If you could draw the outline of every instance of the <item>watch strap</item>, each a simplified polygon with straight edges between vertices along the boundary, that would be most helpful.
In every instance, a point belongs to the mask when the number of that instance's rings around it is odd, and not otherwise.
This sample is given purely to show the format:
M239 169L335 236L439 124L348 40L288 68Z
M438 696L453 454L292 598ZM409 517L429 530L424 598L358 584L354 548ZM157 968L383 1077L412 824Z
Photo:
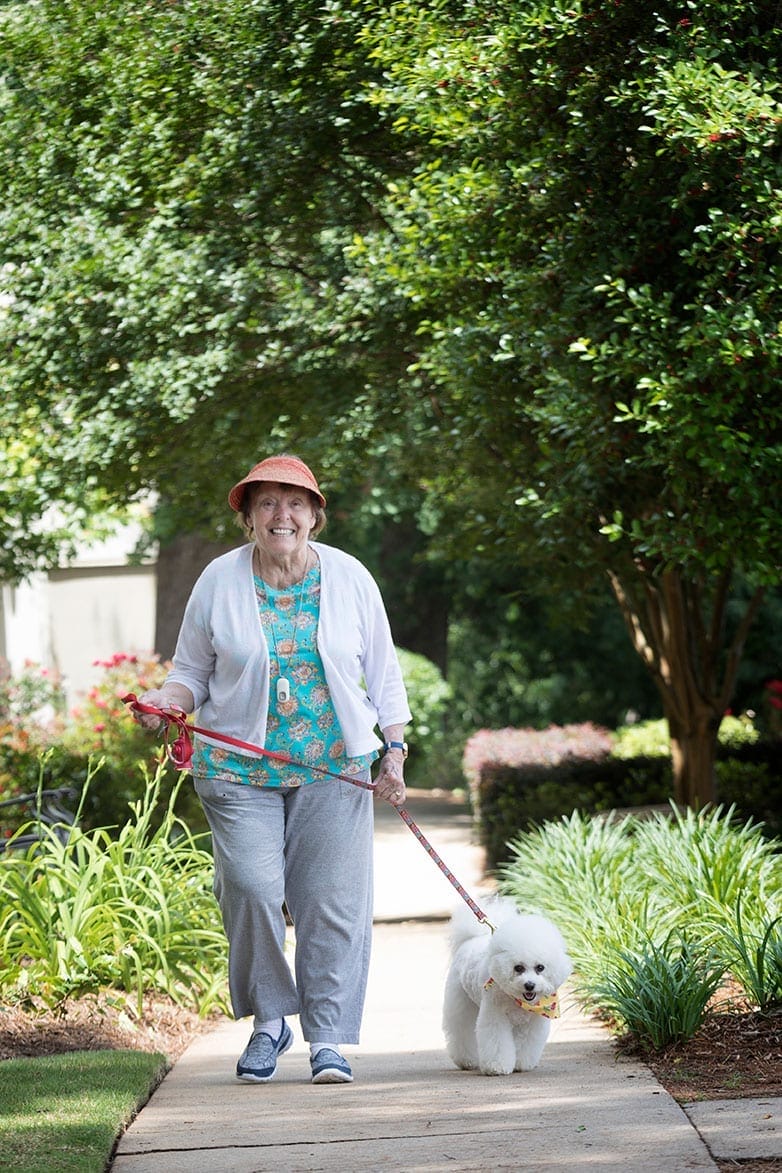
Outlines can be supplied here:
M383 744L383 752L385 753L392 749L397 749L401 750L404 758L408 757L408 747L406 742L400 741L385 741Z

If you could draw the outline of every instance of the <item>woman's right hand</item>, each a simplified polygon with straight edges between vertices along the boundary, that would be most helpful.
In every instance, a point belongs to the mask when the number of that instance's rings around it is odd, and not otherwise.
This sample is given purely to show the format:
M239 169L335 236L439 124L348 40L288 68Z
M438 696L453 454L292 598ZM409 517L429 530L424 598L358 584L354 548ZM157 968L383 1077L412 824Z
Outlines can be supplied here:
M167 711L192 712L193 702L192 694L182 686L167 686L160 689L153 689L149 690L138 697L139 703ZM143 728L155 732L159 730L164 723L163 719L155 714L142 713L136 710L133 714L134 718Z

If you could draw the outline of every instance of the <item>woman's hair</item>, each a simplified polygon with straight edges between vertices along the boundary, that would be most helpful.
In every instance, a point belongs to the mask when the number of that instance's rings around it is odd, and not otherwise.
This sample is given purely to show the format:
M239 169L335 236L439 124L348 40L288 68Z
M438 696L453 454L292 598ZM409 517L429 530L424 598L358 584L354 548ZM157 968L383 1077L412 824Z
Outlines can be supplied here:
M250 515L254 499L261 489L261 483L256 483L245 486L242 501L241 510L235 514L236 520L248 539L253 537L253 530ZM315 521L309 536L314 539L325 529L327 522L326 510L311 491L294 485L282 484L283 489L303 492L307 494L315 514Z

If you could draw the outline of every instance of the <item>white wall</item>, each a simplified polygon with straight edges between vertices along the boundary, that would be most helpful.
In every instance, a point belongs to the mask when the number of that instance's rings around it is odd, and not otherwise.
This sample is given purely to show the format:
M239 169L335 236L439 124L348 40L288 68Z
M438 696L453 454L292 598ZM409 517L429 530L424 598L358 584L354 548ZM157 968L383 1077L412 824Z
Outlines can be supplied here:
M69 567L41 574L16 587L3 586L0 592L0 655L9 662L12 674L17 674L28 660L61 674L70 705L74 704L101 676L101 670L93 665L96 659L108 660L115 652L150 652L155 642L156 564L129 565L127 559L138 537L135 527L127 527L107 542L85 549Z
M76 568L54 571L49 576L47 606L49 617L52 658L50 666L58 670L64 681L70 703L75 703L103 673L93 664L97 660L108 660L116 652L150 652L154 645L156 585L154 567L125 567Z

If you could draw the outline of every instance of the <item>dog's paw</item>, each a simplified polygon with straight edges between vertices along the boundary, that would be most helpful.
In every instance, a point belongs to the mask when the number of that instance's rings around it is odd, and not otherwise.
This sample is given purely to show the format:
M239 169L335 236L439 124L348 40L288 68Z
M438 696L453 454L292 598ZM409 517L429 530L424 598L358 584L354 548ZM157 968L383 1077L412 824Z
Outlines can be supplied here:
M477 1069L478 1065L476 1060L461 1056L452 1056L450 1057L457 1068L468 1071Z
M512 1074L511 1069L499 1064L488 1063L481 1066L481 1073L488 1076L504 1076Z

